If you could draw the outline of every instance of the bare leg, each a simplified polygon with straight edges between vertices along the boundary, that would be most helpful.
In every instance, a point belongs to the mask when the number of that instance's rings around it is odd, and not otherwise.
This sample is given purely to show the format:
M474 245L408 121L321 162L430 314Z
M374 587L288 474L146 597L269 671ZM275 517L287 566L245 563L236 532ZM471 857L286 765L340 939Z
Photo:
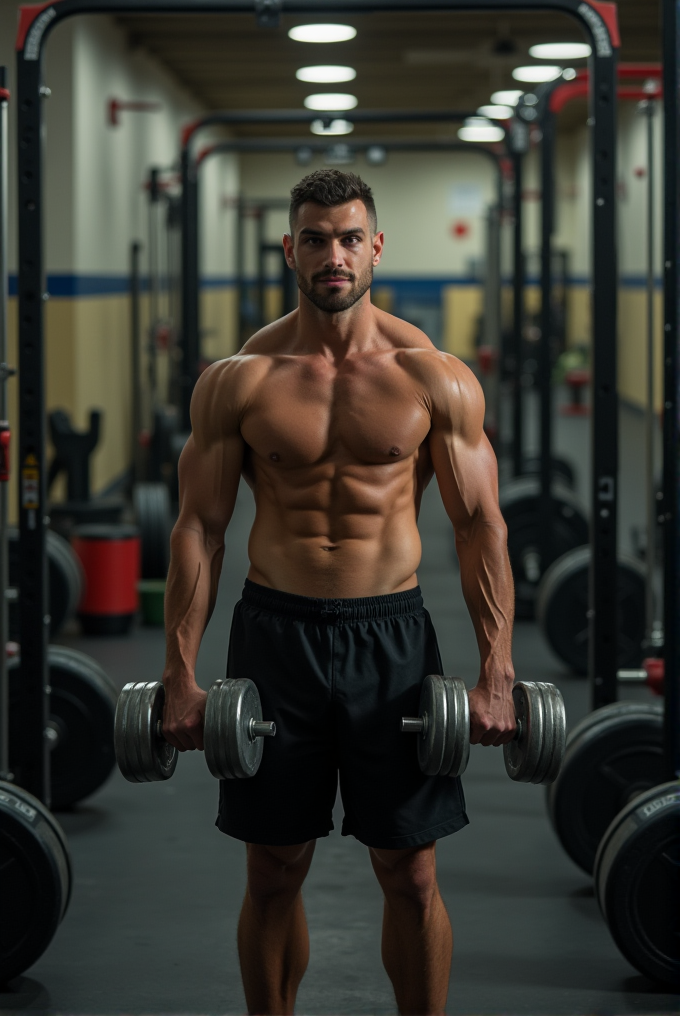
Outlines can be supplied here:
M310 866L315 846L315 840L301 845L281 847L247 844L247 887L238 927L238 946L242 977L249 1014L285 1016L293 1013L297 991L309 960L309 938L300 889Z
M434 1016L444 1013L448 989L452 949L452 935L450 923L436 881L435 842L420 847L402 850L369 849L373 867L385 896L382 947L383 963L393 985L399 1013L408 1015L423 1014Z

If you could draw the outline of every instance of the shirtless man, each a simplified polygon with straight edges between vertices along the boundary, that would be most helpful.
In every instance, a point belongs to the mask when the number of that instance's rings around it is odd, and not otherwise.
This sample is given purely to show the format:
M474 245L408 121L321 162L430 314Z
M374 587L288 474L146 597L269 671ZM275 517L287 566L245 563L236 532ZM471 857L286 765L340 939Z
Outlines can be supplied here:
M165 737L181 751L203 748L204 693L193 676L200 640L214 607L228 526L242 475L253 491L257 511L249 542L250 569L231 629L227 674L256 681L265 716L277 722L277 737L267 743L260 771L251 779L222 782L218 828L247 843L247 888L237 934L247 1009L254 1014L291 1014L310 951L301 891L318 836L328 835L339 776L345 816L342 831L365 843L384 896L382 955L401 1014L443 1014L448 988L452 940L450 924L435 879L435 840L468 824L460 781L422 775L412 739L400 734L400 716L416 713L422 679L442 669L436 639L416 582L422 549L416 522L422 493L434 474L455 534L463 592L475 627L481 662L478 684L470 694L471 742L500 746L513 737L511 637L514 596L503 521L498 506L496 461L483 431L484 400L474 376L461 361L436 349L423 332L371 305L369 287L384 246L370 190L357 176L325 168L306 177L291 191L290 232L283 240L287 264L298 273L299 308L253 335L238 354L207 369L196 386L192 404L192 431L179 463L181 510L174 532L166 602Z

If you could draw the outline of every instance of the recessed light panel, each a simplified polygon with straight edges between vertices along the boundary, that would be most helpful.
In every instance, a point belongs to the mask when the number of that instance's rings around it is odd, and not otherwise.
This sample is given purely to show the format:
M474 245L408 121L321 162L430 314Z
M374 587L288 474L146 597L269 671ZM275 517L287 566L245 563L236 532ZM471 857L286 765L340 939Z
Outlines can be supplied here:
M353 95L345 93L318 93L307 96L304 100L304 106L309 109L324 111L340 111L349 110L355 108L358 102L357 98Z
M512 72L512 76L515 80L533 83L553 81L562 74L562 68L554 65L530 65L516 68Z
M322 119L312 121L310 128L311 132L317 135L326 136L333 136L349 134L354 130L354 125L349 121L342 119L333 119L327 127Z
M530 47L529 52L530 56L537 59L564 60L568 60L586 58L590 56L592 51L591 46L586 43L567 42L563 43L552 43L538 44Z
M523 94L523 90L519 89L514 89L510 90L502 90L494 92L491 96L491 103L503 105L515 106Z
M296 78L301 81L305 82L324 83L333 83L344 82L352 80L356 77L356 72L352 67L337 65L316 65L301 68L296 71Z
M466 125L460 128L457 133L459 139L463 141L472 142L494 142L502 140L505 136L505 132L502 128L487 121L487 126Z
M313 43L327 43L349 41L357 35L356 29L348 25L338 24L309 24L292 27L287 34L294 41Z
M510 119L513 115L514 110L512 106L496 104L494 105L484 105L476 111L482 116L494 120L501 120Z

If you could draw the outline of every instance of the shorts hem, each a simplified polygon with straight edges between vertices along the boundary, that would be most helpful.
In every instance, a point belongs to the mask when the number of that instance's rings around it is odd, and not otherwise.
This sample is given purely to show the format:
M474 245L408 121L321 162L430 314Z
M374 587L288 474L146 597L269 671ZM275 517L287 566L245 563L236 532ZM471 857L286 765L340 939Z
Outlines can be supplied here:
M403 849L423 845L432 841L457 832L469 824L468 815L464 812L447 822L411 834L389 837L381 836L377 834L363 833L360 830L343 825L342 836L352 835L360 842L369 847L377 849Z
M259 833L251 836L243 829L232 826L228 821L222 820L219 815L215 823L219 831L231 837L244 842L267 846L293 846L328 836L333 829L333 825L322 830L305 830L302 834L288 835L282 834L266 835Z

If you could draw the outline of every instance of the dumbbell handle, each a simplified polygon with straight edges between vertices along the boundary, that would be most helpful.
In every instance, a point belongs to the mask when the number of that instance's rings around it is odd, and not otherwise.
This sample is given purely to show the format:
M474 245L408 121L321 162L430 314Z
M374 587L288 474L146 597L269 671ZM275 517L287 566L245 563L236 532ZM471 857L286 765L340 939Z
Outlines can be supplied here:
M427 715L419 717L402 717L401 724L401 733L426 733L427 729ZM517 719L516 730L512 740L517 740L521 735L522 727L521 722Z
M249 725L249 735L252 741L257 737L271 737L276 735L276 726L275 722L258 720L251 718Z
M252 718L250 719L248 731L251 741L258 737L268 737L275 736L276 732L276 724L272 721L259 721ZM162 721L159 720L156 727L156 733L159 738L164 739L162 728Z

